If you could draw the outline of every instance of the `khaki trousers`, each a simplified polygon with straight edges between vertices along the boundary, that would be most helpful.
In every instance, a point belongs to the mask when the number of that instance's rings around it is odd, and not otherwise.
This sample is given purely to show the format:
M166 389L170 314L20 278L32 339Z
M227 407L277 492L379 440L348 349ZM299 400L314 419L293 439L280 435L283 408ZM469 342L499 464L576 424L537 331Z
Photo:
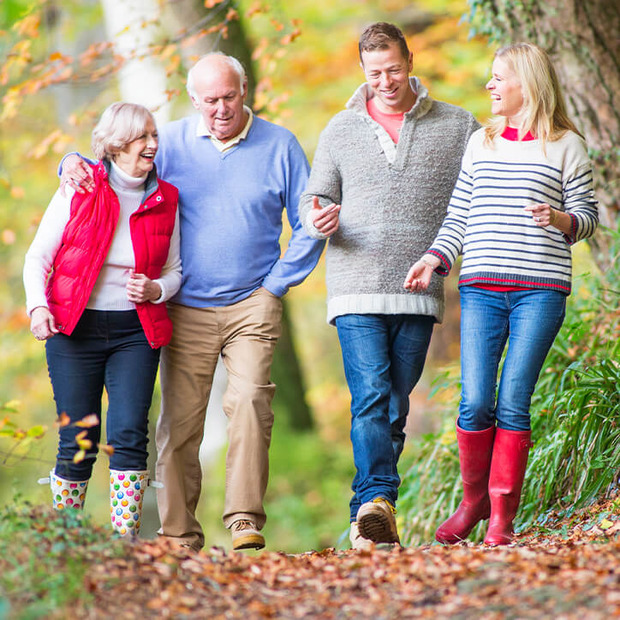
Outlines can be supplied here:
M227 528L237 519L252 519L262 529L266 519L263 502L268 480L268 453L274 416L271 405L276 386L269 381L274 350L281 331L282 301L264 288L260 288L247 298L233 305L222 307L196 308L170 303L168 310L174 326L172 340L162 351L160 374L162 395L161 411L156 430L157 460L157 480L165 485L158 492L158 506L161 523L159 534L176 539L197 549L204 545L204 534L195 514L201 490L202 472L199 460L199 450L203 435L206 411L217 361L220 353L228 374L228 383L223 399L223 408L228 420L228 434L229 444L226 457L226 487L223 520Z

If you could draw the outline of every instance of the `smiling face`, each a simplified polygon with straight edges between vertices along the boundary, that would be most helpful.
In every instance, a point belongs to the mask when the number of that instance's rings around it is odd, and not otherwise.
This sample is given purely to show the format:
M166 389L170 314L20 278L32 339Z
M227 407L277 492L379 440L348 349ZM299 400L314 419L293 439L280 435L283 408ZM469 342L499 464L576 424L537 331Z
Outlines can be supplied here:
M247 91L246 83L241 84L241 78L234 68L221 57L212 56L204 59L197 64L193 70L194 74L192 104L200 112L209 131L220 141L225 142L237 136L244 128L249 117L244 108Z
M386 49L379 49L361 52L362 65L367 81L375 96L375 101L380 112L391 114L407 112L415 102L415 94L411 88L409 81L409 74L412 68L412 54L410 53L408 58L404 57L397 43L390 43Z
M115 154L114 161L122 170L131 176L136 177L140 177L152 170L155 156L158 148L158 136L156 128L153 122L149 119L146 123L143 134L127 144L122 150Z
M492 76L486 86L490 93L491 97L491 110L494 115L503 116L507 118L509 126L518 128L521 124L524 106L524 99L521 84L511 66L500 57L496 57L492 66Z

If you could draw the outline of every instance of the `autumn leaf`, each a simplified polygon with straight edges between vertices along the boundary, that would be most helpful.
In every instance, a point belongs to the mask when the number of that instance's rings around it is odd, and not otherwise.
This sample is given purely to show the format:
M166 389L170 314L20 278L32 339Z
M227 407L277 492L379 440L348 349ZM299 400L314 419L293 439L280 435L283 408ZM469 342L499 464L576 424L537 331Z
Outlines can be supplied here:
M66 413L67 412L61 412L61 413L58 417L56 424L59 428L65 427L71 424L71 421L69 417Z
M76 464L81 462L85 459L86 455L86 454L85 450L79 450L74 456L72 460Z
M614 525L614 522L604 518L601 522L599 526L602 530L606 530L610 528Z
M100 444L102 443L98 444L98 447L101 451L111 457L114 453L114 447L108 444Z
M95 427L99 425L99 417L95 414L90 414L75 423L75 426L82 428L90 428Z
M88 431L82 431L76 435L75 440L78 446L82 450L87 450L92 448L92 441L86 437Z

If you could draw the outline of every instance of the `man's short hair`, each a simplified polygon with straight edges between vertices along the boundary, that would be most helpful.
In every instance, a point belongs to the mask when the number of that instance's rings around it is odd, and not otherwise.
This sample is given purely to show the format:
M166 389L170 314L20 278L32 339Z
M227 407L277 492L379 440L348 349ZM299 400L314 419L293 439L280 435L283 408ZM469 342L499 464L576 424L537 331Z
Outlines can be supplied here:
M387 49L391 44L396 43L400 49L402 56L408 60L410 53L407 42L403 33L396 25L385 22L377 22L367 27L360 36L359 43L359 56L362 61L362 52Z

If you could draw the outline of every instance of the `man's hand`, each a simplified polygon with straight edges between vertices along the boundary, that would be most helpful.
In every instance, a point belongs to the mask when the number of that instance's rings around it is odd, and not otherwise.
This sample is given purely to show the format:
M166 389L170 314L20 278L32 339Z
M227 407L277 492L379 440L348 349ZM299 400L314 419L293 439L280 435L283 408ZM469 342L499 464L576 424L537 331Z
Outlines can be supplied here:
M434 255L427 254L415 263L410 269L403 284L404 288L412 292L425 291L429 286L433 272L441 263L440 259Z
M94 189L94 185L92 168L77 154L70 154L63 160L60 182L61 191L65 196L65 186L69 186L79 193L83 194L90 192Z
M126 287L128 300L134 303L143 303L149 301L156 301L161 296L162 292L161 288L158 283L153 281L143 274L136 274L132 270Z
M325 207L321 207L317 196L313 196L313 207L311 213L312 222L318 231L327 236L331 236L338 230L339 224L339 212L341 208L341 205L332 204Z
M48 308L44 306L39 306L34 309L31 314L31 331L37 340L46 340L50 338L59 331L55 325L55 320L52 314Z

